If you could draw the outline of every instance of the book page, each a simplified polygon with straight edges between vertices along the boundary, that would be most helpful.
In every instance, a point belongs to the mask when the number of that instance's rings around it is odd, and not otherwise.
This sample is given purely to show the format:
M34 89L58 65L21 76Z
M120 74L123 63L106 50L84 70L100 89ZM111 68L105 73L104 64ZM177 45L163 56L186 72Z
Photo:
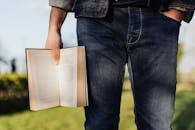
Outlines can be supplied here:
M28 75L32 76L30 78L29 76L31 82L28 86L32 89L29 89L30 94L33 93L33 96L30 96L31 100L35 103L31 104L32 109L38 110L57 106L59 105L59 88L57 68L52 59L51 52L48 50L29 50L27 54L28 55L27 59L29 60L27 64L28 64Z
M76 47L72 47L72 48L61 49L60 58L60 62L58 66L59 77L60 83L59 81L60 91L60 102L62 106L69 106L76 107L77 103L77 68L77 49Z

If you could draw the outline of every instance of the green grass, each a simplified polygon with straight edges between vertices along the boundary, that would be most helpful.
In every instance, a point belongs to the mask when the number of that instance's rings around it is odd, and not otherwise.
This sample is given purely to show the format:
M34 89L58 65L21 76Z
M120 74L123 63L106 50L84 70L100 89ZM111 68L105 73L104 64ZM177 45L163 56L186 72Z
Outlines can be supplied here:
M75 109L71 108L61 107L57 107L59 108L54 108L46 110L35 112L30 111L28 110L21 112L4 115L0 115L0 130L83 130L84 118L84 112L82 108ZM189 90L188 85L184 84L186 85L186 89L182 88L181 90L180 87L181 86L183 87L182 83L178 85L178 90L176 100L176 110L173 125L174 130L195 130L195 85L191 85ZM126 86L123 92L121 108L120 121L119 130L136 130L136 127L134 122L133 105L132 94L130 90ZM130 84L126 83L125 81L125 86Z
M174 120L173 125L174 130L195 130L195 93L194 89L193 91L185 91L179 92L177 93L176 104L175 116Z
M69 108L59 107L60 108L55 108L41 111L35 112L26 111L19 113L17 113L0 117L0 130L79 130L83 129L81 127L83 123L84 116L83 111L80 107L80 109L73 109Z
M78 109L62 107L56 107L58 108L54 108L46 110L35 112L30 111L28 110L18 113L11 114L5 115L0 115L0 130L83 130L84 118L84 112L82 108L78 108ZM121 111L121 118L120 129L123 130L135 130L134 118L133 111L133 103L130 91L126 90L123 93Z

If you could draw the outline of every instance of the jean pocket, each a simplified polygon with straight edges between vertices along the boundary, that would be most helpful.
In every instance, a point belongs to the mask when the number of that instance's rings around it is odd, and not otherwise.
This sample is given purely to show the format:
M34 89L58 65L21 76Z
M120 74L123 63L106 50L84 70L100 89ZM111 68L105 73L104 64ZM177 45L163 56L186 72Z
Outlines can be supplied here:
M181 22L174 19L163 14L164 13L159 11L160 16L165 20L169 22L179 24L180 26Z

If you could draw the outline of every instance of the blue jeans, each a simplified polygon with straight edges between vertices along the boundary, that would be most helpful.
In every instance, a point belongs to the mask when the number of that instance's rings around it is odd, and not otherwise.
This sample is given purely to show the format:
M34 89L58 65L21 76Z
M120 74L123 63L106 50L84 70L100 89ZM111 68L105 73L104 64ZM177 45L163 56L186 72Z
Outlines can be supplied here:
M135 120L138 130L170 130L174 111L174 107L176 84L176 73L178 38L180 23L170 18L165 16L159 12L149 9L130 7L113 7L106 18L98 19L81 17L77 19L77 28L78 44L86 46L89 95L89 106L85 108L85 114L86 118L85 125L85 130L118 130L119 117L122 86L124 77L125 67L127 63L128 69L132 86L135 108L134 107L135 116Z

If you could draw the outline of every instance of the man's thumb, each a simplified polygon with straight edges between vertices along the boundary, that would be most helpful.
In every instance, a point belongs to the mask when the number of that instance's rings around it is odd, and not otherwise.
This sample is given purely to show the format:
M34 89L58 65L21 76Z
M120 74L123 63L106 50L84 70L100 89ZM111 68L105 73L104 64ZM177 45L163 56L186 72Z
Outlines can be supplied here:
M52 59L53 59L55 64L58 65L59 64L60 56L60 49L53 49L52 52Z

